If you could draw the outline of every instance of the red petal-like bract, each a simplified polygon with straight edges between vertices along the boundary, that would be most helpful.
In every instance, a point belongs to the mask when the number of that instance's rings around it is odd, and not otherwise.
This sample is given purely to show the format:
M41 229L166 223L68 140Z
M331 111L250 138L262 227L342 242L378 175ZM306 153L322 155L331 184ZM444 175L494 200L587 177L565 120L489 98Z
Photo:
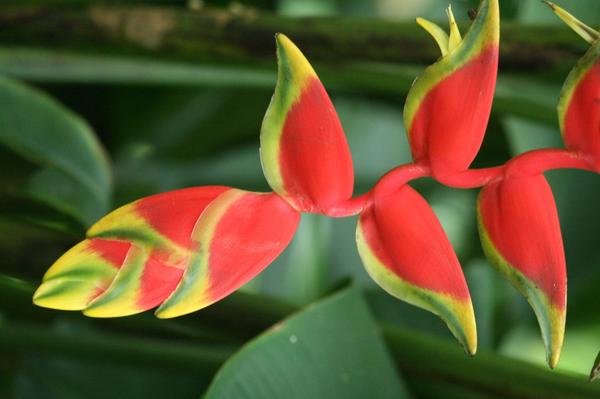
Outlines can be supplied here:
M565 82L558 107L559 122L566 145L570 148L591 156L600 170L600 159L600 42L596 42L590 49L573 70Z
M414 160L418 163L430 165L434 177L441 178L452 175L467 169L475 157L482 143L489 117L497 77L499 30L498 0L483 0L476 19L468 33L458 47L429 67L424 72L415 82L407 97L404 115Z
M491 183L481 191L478 204L478 215L481 239L485 252L496 267L529 301L537 316L546 348L549 363L552 368L557 364L563 340L566 310L566 267L559 220L551 189L543 175L507 177L503 180Z
M225 187L216 186L184 189L147 197L120 208L103 218L88 230L89 238L71 249L50 268L34 297L35 304L46 307L84 311L88 316L103 317L124 316L153 308L166 301L161 309L160 317L190 312L214 302L228 294L253 277L266 266L285 248L292 237L299 219L299 214L277 195L252 193Z
M422 197L409 186L404 186L393 193L380 193L376 188L372 205L365 209L361 215L357 231L357 244L361 258L368 272L376 282L392 295L437 314L446 322L449 328L469 353L475 353L477 340L474 316L470 296L460 265L451 245L432 209Z
M178 287L157 311L157 316L162 318L178 316L198 310L215 302L234 291L259 273L267 266L287 247L295 232L301 215L276 194L261 194L232 189L215 200L205 211L195 229L194 236L199 242L200 250L188 267Z
M278 80L273 98L264 118L261 133L261 156L264 173L274 191L282 196L299 211L328 214L332 208L351 197L353 190L353 168L351 154L340 121L328 95L313 69L298 48L285 35L277 34Z

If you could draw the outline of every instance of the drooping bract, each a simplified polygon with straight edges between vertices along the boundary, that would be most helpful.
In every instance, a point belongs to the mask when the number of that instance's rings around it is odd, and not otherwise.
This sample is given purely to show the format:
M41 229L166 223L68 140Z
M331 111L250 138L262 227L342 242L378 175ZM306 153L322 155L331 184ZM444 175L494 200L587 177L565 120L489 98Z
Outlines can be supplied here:
M375 189L372 202L361 214L357 228L356 240L360 256L368 273L380 286L393 296L434 313L444 321L468 353L472 354L476 353L477 341L475 320L469 291L458 260L448 239L432 209L422 197L410 186L406 185L392 192L382 192Z
M537 317L546 349L548 364L553 368L558 362L563 341L566 313L566 266L561 232L557 211L551 189L543 175L509 177L485 186L480 193L478 201L478 217L480 237L485 253L496 268L503 275L522 293L529 302Z

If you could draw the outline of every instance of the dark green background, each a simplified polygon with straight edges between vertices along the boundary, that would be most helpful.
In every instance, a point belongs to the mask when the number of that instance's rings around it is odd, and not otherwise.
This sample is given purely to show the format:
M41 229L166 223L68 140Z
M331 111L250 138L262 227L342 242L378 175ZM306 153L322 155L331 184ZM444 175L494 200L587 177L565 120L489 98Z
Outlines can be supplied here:
M527 304L487 263L480 248L475 223L475 190L452 190L425 179L413 184L426 197L441 220L464 268L477 312L480 355L468 360L439 319L387 296L366 276L354 245L355 218L336 220L305 214L293 243L272 266L231 298L200 313L169 321L158 321L149 314L114 320L92 320L72 313L35 309L30 301L32 290L55 259L83 237L85 227L114 207L157 192L194 185L223 184L253 190L269 190L259 165L258 138L261 120L273 90L276 70L274 48L271 62L258 65L243 59L184 63L172 62L167 51L140 59L123 53L85 51L75 45L70 51L41 44L32 21L25 42L12 43L10 30L0 34L0 74L31 85L0 79L0 398L200 398L212 381L215 371L228 359L210 391L208 398L285 397L361 397L364 386L374 386L373 397L473 398L600 397L599 390L583 382L600 347L600 249L597 231L600 220L600 177L580 170L548 173L560 214L569 274L568 319L565 346L557 372L545 372L543 348L534 317ZM345 57L336 62L334 47L328 60L315 59L344 126L354 158L357 194L368 190L387 169L411 161L401 115L407 84L424 66L414 62L354 63ZM475 166L497 165L528 149L562 145L554 111L562 82L573 63L557 59L552 66L520 66L502 60L496 100L487 135ZM418 15L443 21L446 0L353 0L347 1L249 0L236 3L237 10L285 16L331 16L332 27L342 18L378 18L406 23ZM514 36L537 25L540 43L548 43L544 27L584 51L586 47L538 0L502 0L502 17ZM86 8L91 0L8 1L0 4L0 20L21 7L37 6ZM593 26L600 25L600 2L593 0L556 1ZM342 289L281 324L288 336L273 328L238 352L240 347L283 317ZM149 3L185 7L184 1L105 1L116 7ZM456 17L467 25L466 12L476 1L453 1ZM109 165L103 162L90 135L96 135L109 157ZM232 7L228 1L204 1L206 6ZM293 337L308 340L288 353ZM89 130L67 108L89 122ZM58 106L41 93L47 93L66 107Z

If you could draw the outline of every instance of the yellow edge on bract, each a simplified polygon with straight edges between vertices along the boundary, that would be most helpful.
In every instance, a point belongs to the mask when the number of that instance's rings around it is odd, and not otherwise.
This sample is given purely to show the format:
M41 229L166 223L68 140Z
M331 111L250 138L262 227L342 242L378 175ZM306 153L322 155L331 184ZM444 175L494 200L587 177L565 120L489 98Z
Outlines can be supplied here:
M317 76L313 68L303 54L289 38L279 32L276 36L278 65L278 78L273 96L263 119L260 136L260 153L263 172L271 188L294 206L293 200L287 196L283 179L280 168L279 157L280 140L288 112L300 96L305 86L309 83L310 79Z
M93 294L103 286L99 282L109 283L117 272L117 268L97 254L88 251L89 240L84 240L69 250L54 263L46 273L41 284L33 295L33 303L38 306L62 310L82 310L87 306Z
M123 264L110 285L104 292L90 303L83 312L86 316L103 318L110 317L120 317L135 314L140 312L137 303L140 293L140 287L142 276L146 262L149 256L149 251L138 247L132 247L128 253Z
M175 258L186 259L189 254L189 250L172 241L155 230L143 217L136 212L136 206L140 201L136 201L114 210L102 218L92 226L87 232L88 238L96 238L118 239L132 242L144 247L154 247L163 248L167 251L172 253L174 258L172 262L177 263Z
M481 243L485 254L491 263L506 279L510 281L527 300L534 311L539 324L542 337L546 351L547 362L550 368L554 368L558 363L563 343L566 317L566 311L562 311L552 304L546 294L522 273L511 265L500 253L491 241L483 223L479 198L477 204L477 211L478 227Z
M431 312L437 315L445 322L452 333L461 344L467 353L472 355L476 353L477 347L477 337L475 317L471 301L463 301L449 295L418 287L402 279L386 267L372 251L367 242L363 232L361 222L358 222L356 234L357 248L362 261L369 275L386 291L394 297Z
M589 71L600 59L600 41L596 41L570 72L563 85L557 106L557 110L561 135L565 138L565 118L574 93L580 82Z
M178 286L156 311L155 315L159 318L170 318L179 316L199 310L211 304L211 299L207 296L210 283L209 278L209 272L210 246L216 229L220 221L231 206L249 192L236 189L230 189L219 195L203 212L192 234L193 240L199 244L196 254L189 264Z
M464 38L456 48L425 69L423 73L416 79L407 96L404 109L404 123L410 139L410 132L413 120L422 102L429 91L442 80L479 54L487 45L492 44L499 45L499 9L498 0L482 0L477 16Z

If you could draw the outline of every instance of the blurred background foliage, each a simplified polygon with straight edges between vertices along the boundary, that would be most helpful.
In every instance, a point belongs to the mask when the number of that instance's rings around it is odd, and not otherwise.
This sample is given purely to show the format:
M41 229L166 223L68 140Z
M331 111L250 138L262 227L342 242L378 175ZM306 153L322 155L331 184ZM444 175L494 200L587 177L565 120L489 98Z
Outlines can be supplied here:
M273 90L276 69L274 50L260 59L227 56L227 47L212 53L205 62L174 55L167 48L141 55L126 45L113 51L109 44L97 50L86 44L86 36L62 36L63 26L52 17L66 12L83 13L90 6L126 7L165 6L191 13L215 8L231 15L265 15L282 30L300 16L307 31L325 22L338 37L357 33L332 29L345 21L365 20L373 26L411 26L416 15L442 21L448 0L247 0L241 1L81 0L3 0L0 13L0 135L0 398L198 398L207 390L218 368L223 367L208 392L208 398L277 397L308 397L326 393L331 397L359 397L367 385L383 389L374 397L471 398L600 397L598 388L583 382L600 347L600 253L596 230L600 222L600 178L589 173L565 170L548 173L560 214L569 274L568 322L563 357L557 371L545 372L543 349L535 319L525 300L494 271L482 256L475 221L476 190L451 190L426 179L413 184L430 202L445 228L464 268L476 308L481 355L467 360L439 319L389 297L370 280L359 261L354 239L356 218L336 220L305 214L293 243L272 266L232 297L199 313L176 320L158 321L150 313L116 320L92 320L76 314L37 309L31 305L31 292L52 262L83 236L86 227L109 210L146 195L193 185L225 184L252 190L269 190L259 165L258 138L261 120ZM311 57L311 46L304 48L328 87L348 137L355 164L357 194L368 190L386 170L411 160L402 120L403 100L411 81L431 58L418 60L412 48L398 47L393 62L353 60L334 40L319 44L330 55ZM522 31L534 33L529 42L538 43L541 58L548 42L567 43L574 56L554 59L552 65L529 65L503 60L493 115L476 167L498 164L521 152L535 148L562 145L554 111L562 81L586 46L537 0L501 0L502 17L511 40ZM595 27L600 23L600 1L574 0L557 2ZM467 12L477 1L453 0L454 13L467 25ZM414 24L409 34L421 37L431 55L438 49ZM391 43L372 42L363 49L370 56ZM47 18L21 19L41 5ZM71 23L69 33L86 32L84 24ZM243 38L247 50L254 48L253 36ZM289 319L280 319L315 302ZM262 26L269 38L276 32ZM278 321L279 327L264 331Z

